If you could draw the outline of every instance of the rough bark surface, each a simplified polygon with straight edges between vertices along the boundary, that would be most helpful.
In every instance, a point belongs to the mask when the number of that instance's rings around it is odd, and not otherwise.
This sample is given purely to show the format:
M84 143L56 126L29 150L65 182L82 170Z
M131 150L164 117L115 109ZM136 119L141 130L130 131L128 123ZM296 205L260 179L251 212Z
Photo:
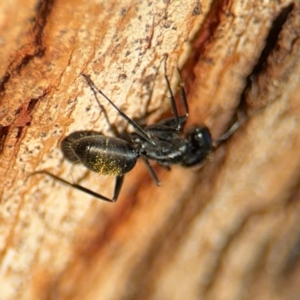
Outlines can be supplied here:
M0 2L0 92L1 158L0 173L1 225L0 229L1 247L0 299L279 299L298 299L300 279L299 251L300 179L300 10L298 1L147 1L97 1L67 0L29 1L15 0ZM80 166L65 161L60 149L60 141L70 133L79 130L93 130L112 136L110 124L114 124L119 131L130 130L124 120L103 100L100 112L93 93L79 73L86 73L128 116L151 124L171 112L163 75L168 74L175 92L178 80L176 66L182 69L190 111L186 128L195 124L206 124L216 141L238 118L240 125L230 138L216 148L202 167L187 169L175 165L171 172L155 167L163 186L158 188L140 162L127 176L117 203L107 203L60 184L43 175L27 176L37 170L47 170L71 182L75 181L107 196L112 194L114 179L92 174Z

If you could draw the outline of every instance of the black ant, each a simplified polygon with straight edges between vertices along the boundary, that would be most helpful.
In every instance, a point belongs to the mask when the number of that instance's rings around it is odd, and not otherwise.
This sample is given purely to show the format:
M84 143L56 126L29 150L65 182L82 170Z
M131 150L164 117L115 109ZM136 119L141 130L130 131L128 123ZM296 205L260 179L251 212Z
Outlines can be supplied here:
M83 76L93 91L96 91L104 97L115 109L135 130L130 135L129 141L120 138L104 136L99 133L82 131L73 133L63 140L62 145L62 150L66 158L74 163L79 162L92 171L104 175L111 175L116 177L113 196L111 199L75 183L73 184L46 171L37 171L32 174L45 174L62 183L79 190L104 201L115 202L119 195L125 174L131 170L135 165L138 158L141 157L155 182L159 186L160 182L154 170L150 164L149 159L155 161L161 166L169 170L171 165L178 164L188 167L198 164L205 159L212 149L212 142L210 131L205 127L195 127L191 129L184 135L181 131L187 119L189 111L184 89L181 79L180 92L180 97L185 111L184 115L179 115L178 111L168 78L165 74L165 78L168 90L170 94L170 100L173 112L173 117L145 127L141 127L118 108L93 82L90 77L82 73Z

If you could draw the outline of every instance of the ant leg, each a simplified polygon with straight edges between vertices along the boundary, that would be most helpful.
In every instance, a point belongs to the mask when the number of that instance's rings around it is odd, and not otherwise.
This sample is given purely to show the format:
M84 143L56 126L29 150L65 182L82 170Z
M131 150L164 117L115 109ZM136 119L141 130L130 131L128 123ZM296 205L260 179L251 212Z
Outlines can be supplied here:
M186 118L188 117L189 111L186 95L184 87L184 83L182 78L181 75L179 68L177 68L178 74L179 74L180 84L180 98L183 104L185 110L185 114Z
M179 69L177 69L179 74L180 82L180 98L182 102L185 112L186 113L182 116L179 116L178 111L175 100L170 84L168 77L165 74L165 78L170 95L170 100L174 117L175 123L177 127L177 130L180 130L182 126L182 125L186 120L188 116L189 112L186 96L183 82ZM172 124L172 122L168 121L168 123Z
M37 171L29 175L26 180L30 177L37 174L42 174L46 175L63 184L81 191L89 195L104 201L110 202L114 202L117 201L118 196L121 189L124 177L124 175L120 176L116 176L114 192L113 198L111 199L108 198L91 190L80 185L75 183L73 184L49 172L44 170L40 170L42 171Z
M155 182L158 187L159 185L160 187L161 183L156 174L154 170L147 159L145 157L141 156L142 159L151 176Z
M165 76L164 74L167 85L167 87L169 91L170 95L170 100L174 117L175 121L176 124L178 129L180 129L179 117L178 112L176 105L175 100L170 84L169 80L166 74Z
M105 109L101 103L99 99L97 94L97 90L95 89L94 85L90 84L89 80L88 83L93 93L97 103L99 107L101 112L103 112L105 118L107 123L108 123L110 128L115 136L120 136L120 134L117 129L115 125L110 123L109 120L108 116ZM86 78L85 76L87 75L84 75L85 79Z
M115 109L127 122L129 124L135 128L146 141L155 146L155 144L154 142L142 128L135 122L131 119L124 113L107 97L93 82L89 76L83 73L80 73L85 79L90 87L95 90L105 98Z
M119 195L121 188L123 184L124 179L124 175L120 175L122 176L116 176L115 183L114 193L113 197L111 201L113 202L117 201L117 199Z

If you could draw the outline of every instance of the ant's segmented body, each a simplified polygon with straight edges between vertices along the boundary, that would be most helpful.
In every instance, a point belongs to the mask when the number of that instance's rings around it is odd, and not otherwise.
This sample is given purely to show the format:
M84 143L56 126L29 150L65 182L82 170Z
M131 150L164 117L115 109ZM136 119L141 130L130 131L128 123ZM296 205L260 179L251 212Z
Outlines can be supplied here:
M136 130L130 134L130 142L119 138L104 136L99 133L82 131L73 133L63 140L62 145L62 149L66 158L74 163L79 162L92 171L104 175L111 175L116 177L114 193L111 199L104 196L77 184L73 184L46 171L38 171L33 174L43 173L48 175L62 183L87 193L102 200L112 202L116 201L120 192L125 174L131 170L135 165L138 158L142 158L146 166L157 185L161 184L155 173L148 160L153 160L166 169L170 169L170 165L179 164L188 167L195 165L204 160L212 148L212 142L209 130L205 127L194 127L185 134L181 132L183 126L188 116L188 106L184 90L181 83L180 96L186 114L179 116L178 111L168 78L165 74L165 78L170 95L170 100L173 112L173 117L161 121L155 124L142 128L124 113L99 89L95 85L88 75L81 74L85 79L93 91L102 95L129 124Z

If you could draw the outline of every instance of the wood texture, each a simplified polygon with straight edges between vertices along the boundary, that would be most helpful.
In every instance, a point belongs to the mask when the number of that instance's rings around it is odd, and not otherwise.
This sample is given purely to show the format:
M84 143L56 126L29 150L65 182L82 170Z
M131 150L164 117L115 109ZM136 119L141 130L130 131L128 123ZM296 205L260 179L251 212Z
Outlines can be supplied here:
M299 3L286 1L162 1L158 2L138 1L34 1L16 0L0 4L0 93L1 157L0 174L1 220L1 262L0 299L299 299L299 249L300 101L300 53L299 42L300 30ZM47 170L70 181L74 181L106 195L112 195L113 179L91 174L82 167L64 161L59 142L68 134L77 130L95 130L111 136L110 122L120 130L130 130L124 120L106 103L102 101L108 120L99 109L92 92L79 73L89 74L96 84L129 116L150 124L171 113L164 78L165 73L170 77L175 93L178 80L175 70L178 65L182 69L190 110L187 127L200 123L207 124L215 141L231 126L238 116L240 127L227 141L218 146L202 167L186 169L176 165L170 173L157 167L157 173L163 184L158 189L141 163L127 175L118 203L105 203L39 175L28 177L35 170Z

